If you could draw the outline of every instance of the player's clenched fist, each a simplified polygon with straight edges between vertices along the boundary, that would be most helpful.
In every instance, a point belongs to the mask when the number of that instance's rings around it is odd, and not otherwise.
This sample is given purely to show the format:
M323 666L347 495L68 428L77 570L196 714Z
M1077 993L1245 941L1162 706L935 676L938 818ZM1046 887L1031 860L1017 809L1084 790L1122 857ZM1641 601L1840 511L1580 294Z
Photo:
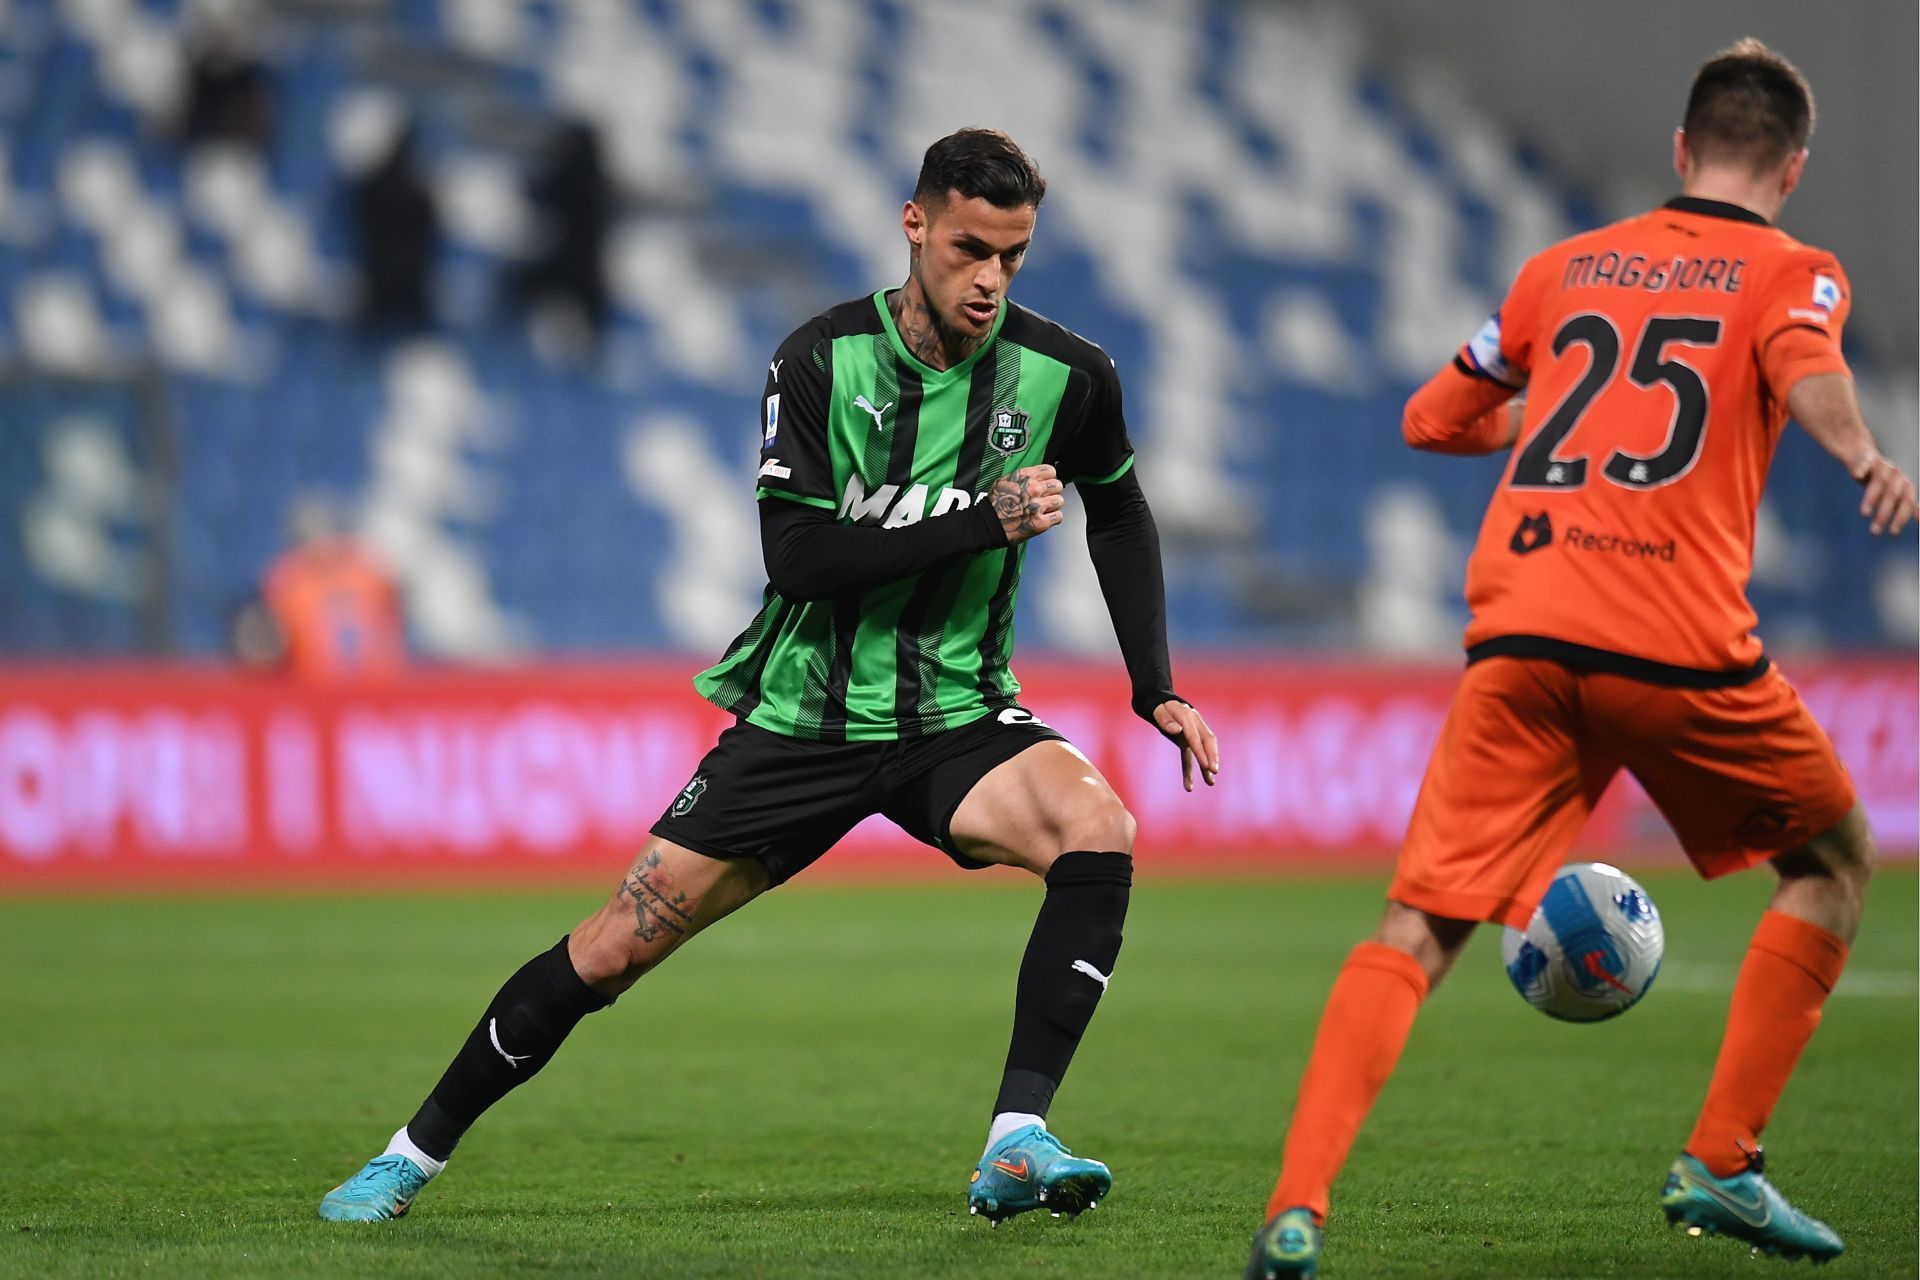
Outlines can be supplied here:
M1017 545L1061 523L1064 518L1064 484L1056 478L1055 467L1043 464L1021 469L995 482L989 491L988 498L1001 523L1009 545Z

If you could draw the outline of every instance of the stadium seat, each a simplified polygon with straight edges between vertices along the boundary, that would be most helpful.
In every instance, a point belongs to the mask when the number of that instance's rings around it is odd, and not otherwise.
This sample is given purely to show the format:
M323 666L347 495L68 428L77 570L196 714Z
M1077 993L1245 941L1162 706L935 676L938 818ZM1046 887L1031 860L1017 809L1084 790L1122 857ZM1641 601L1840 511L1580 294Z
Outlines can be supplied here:
M256 579L294 494L315 482L347 492L415 595L421 642L444 656L631 646L708 650L736 630L760 583L746 481L765 357L813 309L902 277L897 211L928 141L964 122L1005 122L1042 164L1052 188L1017 299L1102 342L1122 372L1142 469L1181 574L1171 615L1177 644L1330 643L1440 653L1457 643L1459 585L1446 560L1473 534L1492 471L1408 456L1398 445L1398 404L1480 322L1525 254L1594 215L1443 76L1418 69L1383 80L1356 25L1336 7L1126 0L1091 7L994 0L963 6L905 6L882 0L656 0L644 5L445 0L269 9L274 136L266 151L175 144L192 4L14 0L0 34L0 350L40 374L110 379L156 368L176 458L170 644L203 654L225 645L225 617ZM621 205L605 256L613 309L596 351L553 358L512 307L506 280L540 231L523 185L543 132L568 119L598 126ZM1836 478L1791 441L1769 497L1755 591L1776 627L1817 643L1866 644L1912 625L1877 563L1829 551L1852 532ZM352 332L355 266L344 191L411 119L445 230L437 333L413 343ZM95 615L60 604L67 591L10 530L0 530L0 599L19 606L0 649L98 646ZM1051 607L1023 598L1022 642L1106 651L1095 585L1067 553L1035 552ZM678 500L690 476L738 500L695 519Z

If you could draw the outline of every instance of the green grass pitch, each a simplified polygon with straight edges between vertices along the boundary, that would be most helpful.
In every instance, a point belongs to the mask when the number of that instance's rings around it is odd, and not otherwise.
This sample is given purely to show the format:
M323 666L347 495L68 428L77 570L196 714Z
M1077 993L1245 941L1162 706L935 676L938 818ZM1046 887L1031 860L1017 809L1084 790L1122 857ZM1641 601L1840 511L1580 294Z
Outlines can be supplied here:
M1115 981L1053 1112L1058 1134L1116 1169L1116 1191L1078 1222L1028 1214L992 1232L963 1205L1006 1042L1014 974L1039 895L1035 884L957 876L905 887L793 886L748 907L583 1026L544 1075L487 1116L406 1221L367 1227L319 1223L314 1204L406 1118L503 976L595 903L594 892L192 899L130 894L0 904L0 1267L6 1275L546 1275L641 1277L1237 1277L1274 1172L1287 1111L1323 996L1346 950L1375 919L1384 879L1140 883ZM1561 1025L1528 1010L1507 985L1488 929L1425 1012L1337 1190L1323 1274L1340 1277L1762 1276L1787 1269L1723 1240L1689 1240L1663 1226L1655 1196L1705 1087L1732 978L1769 885L1760 873L1710 887L1670 873L1647 879L1668 930L1667 965L1647 1002L1618 1021ZM1849 1252L1822 1276L1914 1276L1916 1260L1916 881L1909 868L1879 877L1852 964L1767 1136L1776 1183L1847 1237Z

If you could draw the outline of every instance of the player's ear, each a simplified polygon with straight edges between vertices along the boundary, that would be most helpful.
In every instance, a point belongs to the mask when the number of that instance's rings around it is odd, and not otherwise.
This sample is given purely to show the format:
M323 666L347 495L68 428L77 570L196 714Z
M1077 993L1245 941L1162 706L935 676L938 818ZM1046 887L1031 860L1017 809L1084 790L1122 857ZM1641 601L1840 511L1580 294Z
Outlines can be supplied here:
M1690 162L1684 128L1676 128L1674 135L1674 154L1673 161L1675 172L1684 184L1688 176Z
M927 220L924 208L917 201L909 200L903 205L902 216L903 231L913 250L917 251L923 247L926 234Z
M1786 164L1783 171L1781 185L1781 194L1783 198L1791 194L1799 185L1809 153L1808 148L1801 148Z

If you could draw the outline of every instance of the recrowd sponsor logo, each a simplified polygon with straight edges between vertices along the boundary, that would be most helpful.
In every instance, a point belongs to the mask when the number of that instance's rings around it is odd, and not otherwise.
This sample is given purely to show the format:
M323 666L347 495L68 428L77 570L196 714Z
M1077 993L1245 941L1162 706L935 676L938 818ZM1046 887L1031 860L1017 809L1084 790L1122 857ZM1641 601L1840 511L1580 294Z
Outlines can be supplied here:
M1567 530L1560 543L1565 550L1617 555L1630 559L1653 560L1671 563L1677 556L1677 542L1674 538L1660 542L1603 532L1585 530L1578 525Z
M1509 548L1516 555L1525 556L1552 544L1553 529L1549 513L1542 512L1535 514L1523 514L1520 521L1510 539Z

